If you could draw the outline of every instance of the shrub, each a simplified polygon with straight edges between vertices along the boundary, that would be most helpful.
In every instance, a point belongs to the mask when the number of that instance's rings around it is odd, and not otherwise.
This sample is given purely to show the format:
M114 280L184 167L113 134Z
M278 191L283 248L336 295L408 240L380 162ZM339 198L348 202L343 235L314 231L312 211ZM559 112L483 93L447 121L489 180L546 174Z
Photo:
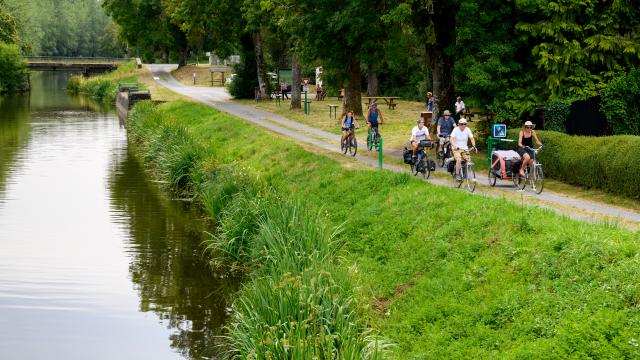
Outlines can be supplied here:
M568 101L558 99L556 100L552 100L545 106L544 113L545 120L544 124L545 130L550 130L564 133L566 131L565 124L570 114L570 102Z
M611 193L623 195L635 198L640 198L640 182L636 180L640 177L640 158L635 153L640 147L640 136L623 135L600 137L572 136L552 131L538 131L538 136L546 147L540 153L538 158L544 167L545 176L580 186L605 190ZM518 131L509 131L517 139Z
M0 93L8 92L9 93L26 89L26 81L28 74L27 66L21 56L18 46L6 44L4 42L0 42Z
M602 95L601 110L607 118L609 126L614 134L626 134L635 135L640 133L640 70L634 69L627 74L622 75L612 80Z

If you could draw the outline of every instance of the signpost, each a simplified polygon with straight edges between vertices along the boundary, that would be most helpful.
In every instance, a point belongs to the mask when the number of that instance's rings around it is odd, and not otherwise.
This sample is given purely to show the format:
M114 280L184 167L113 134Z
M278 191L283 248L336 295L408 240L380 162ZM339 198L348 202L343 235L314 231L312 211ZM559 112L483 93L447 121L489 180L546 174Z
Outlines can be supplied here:
M304 114L307 115L309 114L308 99L307 97L309 88L309 80L310 79L307 78L303 79L303 83L304 101Z

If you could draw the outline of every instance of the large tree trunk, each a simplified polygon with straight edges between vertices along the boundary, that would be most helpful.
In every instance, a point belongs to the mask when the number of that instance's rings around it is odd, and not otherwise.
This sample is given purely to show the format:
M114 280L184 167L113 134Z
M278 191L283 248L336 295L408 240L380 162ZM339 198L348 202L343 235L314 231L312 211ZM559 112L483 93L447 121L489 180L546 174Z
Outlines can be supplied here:
M264 69L263 52L262 45L263 47L261 36L259 31L253 34L253 38L255 51L257 72L258 79L259 93L258 97L261 99L268 99L269 97L267 86L266 78Z
M456 5L445 2L441 2L435 6L435 13L431 18L433 22L435 35L435 45L427 46L427 56L431 61L432 67L434 106L433 113L437 120L445 109L455 114L454 101L453 70L454 63L453 58L445 53L445 49L454 44L455 24L451 19L454 18L457 11Z
M290 109L301 109L301 91L300 87L301 79L301 68L298 62L296 55L292 55L292 67L291 102Z
M354 115L361 117L363 115L361 99L361 81L360 62L358 56L351 56L350 61L347 66L348 79L344 90L343 107L343 116L349 111L353 111Z
M187 63L189 55L189 50L187 49L180 49L179 52L179 62L178 66L181 67L187 65Z
M368 64L368 71L367 92L368 96L379 96L379 90L377 74L376 70L374 68L373 64Z

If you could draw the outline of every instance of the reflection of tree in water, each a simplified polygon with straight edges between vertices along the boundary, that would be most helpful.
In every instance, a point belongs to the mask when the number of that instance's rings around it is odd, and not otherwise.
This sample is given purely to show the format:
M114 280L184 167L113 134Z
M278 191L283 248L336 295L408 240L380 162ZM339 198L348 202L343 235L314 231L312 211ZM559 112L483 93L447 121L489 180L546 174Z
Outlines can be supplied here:
M126 224L131 236L129 248L131 258L130 269L133 282L141 296L141 311L154 311L173 332L171 336L171 346L190 359L212 358L220 351L218 337L225 319L225 296L233 290L231 285L213 276L207 264L203 259L201 246L202 230L196 222L188 219L196 219L197 215L189 212L175 203L162 198L155 187L144 179L144 170L133 156L123 151L122 156L116 156L110 184L113 209L118 211L117 220Z
M8 170L12 167L18 152L26 146L29 140L31 127L28 119L29 115L28 106L28 95L23 94L10 97L0 97L0 190L4 189Z

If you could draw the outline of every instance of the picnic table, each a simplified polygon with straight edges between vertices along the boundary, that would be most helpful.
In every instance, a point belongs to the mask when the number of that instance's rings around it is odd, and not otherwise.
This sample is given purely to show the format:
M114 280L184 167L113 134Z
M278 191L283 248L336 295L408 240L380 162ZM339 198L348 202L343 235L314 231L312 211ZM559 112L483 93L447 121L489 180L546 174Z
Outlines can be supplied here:
M362 99L367 101L367 106L369 106L375 101L382 100L388 105L389 109L393 110L397 106L397 102L393 102L396 100L401 98L400 97L386 96L370 96L372 97L366 96L368 97L362 97Z

